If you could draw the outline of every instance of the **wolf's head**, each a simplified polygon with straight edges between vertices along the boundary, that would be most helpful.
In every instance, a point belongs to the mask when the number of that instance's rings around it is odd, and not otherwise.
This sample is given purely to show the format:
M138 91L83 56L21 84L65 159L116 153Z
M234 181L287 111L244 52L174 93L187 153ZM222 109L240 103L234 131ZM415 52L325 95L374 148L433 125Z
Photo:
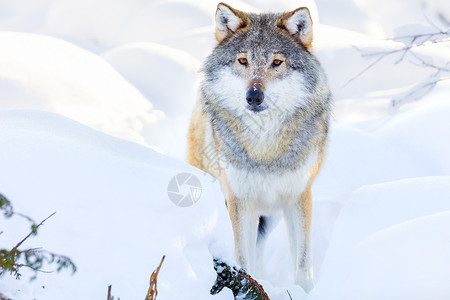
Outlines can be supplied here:
M303 7L286 13L271 14L260 14L246 13L235 9L221 2L216 9L216 37L218 44L206 61L203 70L205 77L202 84L202 92L205 99L238 115L248 112L256 114L266 111L278 110L287 113L307 108L329 93L323 72L317 60L311 52L312 35L312 22L308 8Z

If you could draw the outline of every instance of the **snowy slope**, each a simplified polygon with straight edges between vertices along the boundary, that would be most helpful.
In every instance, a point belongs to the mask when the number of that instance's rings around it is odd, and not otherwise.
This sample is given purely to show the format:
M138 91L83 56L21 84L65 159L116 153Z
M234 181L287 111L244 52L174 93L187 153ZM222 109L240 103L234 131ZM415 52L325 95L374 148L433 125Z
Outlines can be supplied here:
M317 287L310 295L312 299L424 299L428 296L432 299L444 299L450 292L448 285L442 283L450 274L450 262L446 257L449 245L448 225L450 221L450 176L445 177L425 177L396 181L363 187L352 193L349 200L342 209L336 222L329 248L329 254L323 264Z
M113 135L141 143L146 143L141 131L146 127L150 126L164 117L164 113L152 109L152 104L140 93L138 89L125 80L115 69L101 58L72 44L62 40L46 36L24 33L0 32L0 43L3 45L0 50L0 109L39 109L57 113L76 120L84 124Z
M138 299L147 293L149 276L164 254L166 259L158 281L161 299L192 299L205 298L215 279L209 247L221 249L226 254L231 245L225 242L232 240L231 226L222 196L210 177L184 163L163 156L149 149L105 135L60 116L47 113L31 111L0 111L0 136L1 152L0 157L2 192L12 200L16 210L41 220L54 211L58 213L46 223L38 239L28 241L26 247L41 247L70 256L78 265L78 272L72 277L65 274L42 276L30 284L25 280L15 281L12 277L0 280L0 291L9 290L13 299L68 299L72 298L103 299L108 284L114 285L114 292L122 298ZM167 194L168 184L172 177L183 172L194 173L202 182L202 195L198 202L190 207L178 207L171 202ZM15 225L2 220L1 227L6 232L2 236L2 246L11 247L17 243L17 235L25 235L28 225L16 216Z
M27 247L42 247L71 257L78 266L77 274L40 274L35 282L17 281L7 276L0 279L0 292L16 300L43 299L105 299L108 284L113 284L113 294L121 299L142 299L147 291L149 277L165 253L166 257L158 279L158 299L232 299L229 290L210 297L209 290L215 278L211 257L221 255L232 262L233 242L231 226L218 184L210 177L183 162L188 121L195 99L200 63L214 45L214 13L217 2L204 0L121 1L99 0L2 0L0 7L0 192L10 198L16 210L41 220L56 210L57 214L46 222L37 238L27 241ZM306 6L310 8L315 26L315 51L328 75L335 100L335 111L327 159L313 186L313 257L315 288L308 296L294 284L286 231L282 221L269 238L266 256L268 276L260 281L273 300L293 299L449 299L448 279L450 275L449 245L450 205L450 142L447 137L450 130L450 80L441 81L429 94L417 101L408 93L422 83L432 79L437 70L425 64L442 66L441 74L449 77L450 54L448 42L414 48L403 57L401 52L385 57L361 75L357 75L378 58L361 55L398 50L408 44L408 40L385 39L448 29L448 4L432 0L374 1L370 0L244 1L235 0L228 3L242 10L277 11ZM170 180L183 171L200 178L202 189L200 200L192 207L178 207L170 201L167 191ZM11 220L0 219L0 248L10 248L28 231L28 224L16 217ZM405 95L409 104L393 107L390 102Z

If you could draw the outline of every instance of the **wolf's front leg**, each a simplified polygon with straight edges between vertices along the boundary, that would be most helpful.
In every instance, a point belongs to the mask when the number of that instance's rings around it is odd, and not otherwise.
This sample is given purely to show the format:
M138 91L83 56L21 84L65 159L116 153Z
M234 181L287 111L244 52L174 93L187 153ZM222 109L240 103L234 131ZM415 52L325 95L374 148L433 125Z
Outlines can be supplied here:
M246 201L245 199L240 199L232 197L228 200L227 205L233 228L235 244L235 256L238 264L250 274L254 274L255 270L256 244L257 237L258 219L255 209L251 209L250 205L250 201Z
M275 228L281 218L277 215L273 216L260 216L259 219L256 248L256 268L255 266L256 271L253 275L259 278L265 278L266 276L264 262L264 254L265 246L269 233Z
M284 213L290 238L291 251L295 267L295 283L299 285L308 293L313 287L313 275L311 253L311 243L310 232L312 211L311 192L309 186L297 201L293 201L291 206L285 208Z

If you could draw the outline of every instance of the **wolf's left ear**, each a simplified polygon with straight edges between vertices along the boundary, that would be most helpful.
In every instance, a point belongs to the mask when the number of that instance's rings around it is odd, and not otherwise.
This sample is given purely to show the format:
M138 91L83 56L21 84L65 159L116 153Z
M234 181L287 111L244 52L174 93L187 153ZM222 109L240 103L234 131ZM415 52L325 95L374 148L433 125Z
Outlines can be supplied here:
M311 45L313 36L312 27L312 20L310 14L309 9L305 7L301 7L293 11L284 13L278 23L278 27L284 28L293 36L299 39L304 46L308 49Z
M216 38L219 44L227 37L232 35L239 29L247 25L247 17L244 12L235 9L224 3L219 3L217 7L215 19L216 23Z

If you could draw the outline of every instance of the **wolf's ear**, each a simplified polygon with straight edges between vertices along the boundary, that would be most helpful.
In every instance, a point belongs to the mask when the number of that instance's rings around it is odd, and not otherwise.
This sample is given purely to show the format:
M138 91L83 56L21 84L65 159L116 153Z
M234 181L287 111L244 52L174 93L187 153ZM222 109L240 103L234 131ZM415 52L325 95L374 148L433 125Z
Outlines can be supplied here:
M239 29L246 26L247 22L247 17L244 12L234 9L228 5L224 3L219 3L217 7L215 19L216 23L216 39L220 44L224 39L233 34Z
M301 7L293 11L284 13L278 23L278 27L284 28L293 36L299 39L304 46L308 49L311 45L313 36L312 27L312 20L310 14L309 9L305 7Z

